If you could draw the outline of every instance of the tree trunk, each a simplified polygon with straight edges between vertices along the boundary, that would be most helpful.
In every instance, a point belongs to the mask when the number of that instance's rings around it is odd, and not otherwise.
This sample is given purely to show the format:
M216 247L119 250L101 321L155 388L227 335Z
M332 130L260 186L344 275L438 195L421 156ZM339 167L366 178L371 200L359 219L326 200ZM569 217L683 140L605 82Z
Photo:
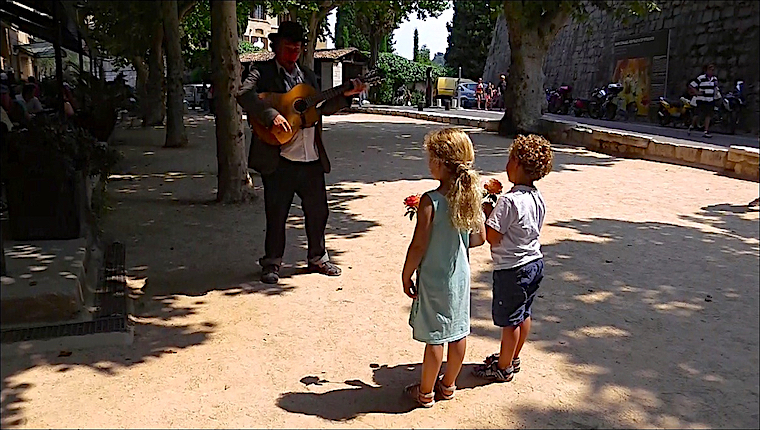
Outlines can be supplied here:
M163 0L161 4L165 38L167 70L167 121L165 147L183 147L187 145L188 141L184 124L184 101L183 78L184 67L181 53L179 23L177 0Z
M136 95L138 100L141 101L145 99L147 94L146 87L149 73L148 68L144 60L141 56L135 56L131 59L131 63L136 72L137 77L136 80L135 89Z
M513 136L517 134L533 133L537 131L538 122L541 117L542 106L546 103L543 88L545 76L543 72L543 65L548 49L542 46L540 38L536 32L523 32L519 35L513 36L512 25L509 29L510 37L511 61L506 96L505 114L499 125L499 134Z
M370 59L369 68L373 69L377 66L379 55L379 49L381 41L383 36L373 29L370 35Z
M314 53L316 46L318 31L317 12L315 11L310 14L307 32L307 39L306 48L301 60L301 64L314 71Z
M162 25L157 25L154 34L151 48L148 55L148 76L145 88L145 98L140 103L143 115L143 126L162 125L165 115L164 82L163 43L164 33Z
M236 8L236 3L229 1L211 1L211 25L212 31L211 44L213 79L216 88L214 102L216 106L216 124L218 179L217 201L228 203L241 202L253 199L253 184L247 170L247 163L245 137L242 120L242 111L235 98L240 88L241 65L238 54L238 38Z
M505 115L500 122L499 134L512 136L516 134L537 133L542 110L545 104L543 64L547 55L550 45L562 27L568 22L570 15L570 8L564 3L539 16L533 16L537 10L531 7L526 8L525 2L504 1L504 12L508 29L511 60L506 95Z

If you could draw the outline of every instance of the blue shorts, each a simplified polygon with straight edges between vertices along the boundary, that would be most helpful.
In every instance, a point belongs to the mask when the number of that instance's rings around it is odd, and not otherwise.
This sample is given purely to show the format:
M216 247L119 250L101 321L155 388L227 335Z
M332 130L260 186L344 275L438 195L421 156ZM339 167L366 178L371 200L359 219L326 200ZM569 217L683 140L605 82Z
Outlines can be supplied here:
M494 281L493 288L492 316L495 325L501 327L507 327L519 325L527 318L531 316L531 309L533 301L542 279L544 266L543 259L538 259L519 267L494 271L493 277Z

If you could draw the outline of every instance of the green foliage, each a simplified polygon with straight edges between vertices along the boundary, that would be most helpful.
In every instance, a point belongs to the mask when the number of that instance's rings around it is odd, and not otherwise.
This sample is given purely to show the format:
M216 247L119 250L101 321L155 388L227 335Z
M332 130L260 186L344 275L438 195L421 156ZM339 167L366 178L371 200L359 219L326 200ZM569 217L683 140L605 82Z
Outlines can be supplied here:
M211 28L210 5L209 0L201 0L196 2L192 9L185 15L180 24L182 36L181 40L183 59L185 67L206 78L211 75L211 58L209 51L211 40ZM238 34L243 34L248 24L248 19L251 9L251 2L237 0L236 9L238 25ZM240 49L244 48L243 44L249 42L241 42ZM240 54L254 51L241 52Z
M449 44L444 58L447 65L455 68L462 67L462 75L467 78L476 79L482 76L496 22L502 9L501 1L454 1L454 14L452 22L447 25Z
M419 59L420 54L419 49L419 33L417 28L415 28L413 36L413 61L417 62Z
M432 65L430 50L426 45L424 45L418 50L417 55L417 57L415 61L421 64L426 65Z
M91 17L88 25L82 25L81 29L88 35L99 51L103 51L126 62L130 61L136 56L144 57L150 47L155 28L160 22L160 10L158 2L99 1L95 0L82 1L82 15Z
M336 48L355 47L362 51L371 51L369 35L369 29L359 25L356 15L356 8L352 2L348 2L340 5L337 12L334 39ZM380 42L379 48L379 52L393 52L393 33L383 36Z
M549 35L555 34L564 22L558 24L554 21L556 17L570 17L577 22L586 22L591 13L595 10L599 10L619 20L622 25L627 25L632 18L644 16L648 13L660 10L655 0L599 0L577 1L568 0L562 1L540 0L538 1L522 2L502 1L508 22L516 24L523 30L536 30Z
M453 71L447 68L433 65L429 66L414 62L396 54L380 52L377 67L385 78L380 85L373 87L374 94L371 94L373 102L381 104L392 104L395 97L395 91L402 85L410 85L419 82L426 82L426 71L428 67L432 67L432 78L433 82L437 81L437 78L443 76L453 76Z
M241 41L239 45L239 53L240 55L245 54L262 51L261 50L263 49L256 47L253 43L246 41Z
M407 19L409 15L414 14L420 19L439 16L451 3L447 0L384 0L382 1L358 1L354 3L357 21L361 26L369 31L371 53L370 57L373 61L378 58L380 40L385 36L390 34L403 22Z

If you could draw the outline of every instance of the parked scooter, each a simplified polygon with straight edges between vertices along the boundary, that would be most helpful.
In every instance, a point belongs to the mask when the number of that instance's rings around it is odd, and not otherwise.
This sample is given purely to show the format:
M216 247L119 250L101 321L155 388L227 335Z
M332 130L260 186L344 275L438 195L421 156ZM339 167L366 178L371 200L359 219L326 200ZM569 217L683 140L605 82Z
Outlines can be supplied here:
M549 93L548 104L548 111L551 113L568 114L572 105L572 87L567 85L562 85L556 90L554 90Z
M590 118L597 119L600 117L600 107L607 95L607 90L603 87L596 87L591 92L590 99L576 99L573 103L573 112L576 117L580 117L587 114Z
M659 98L658 118L660 125L665 126L672 123L675 127L680 124L687 127L692 124L693 112L693 108L688 98L681 96L679 100L669 100L664 97Z
M610 83L605 88L605 94L602 102L599 106L599 111L598 118L613 121L617 115L618 111L618 103L617 98L623 89L623 85L619 83Z
M722 126L723 129L730 134L735 134L746 100L744 96L744 81L738 80L735 85L734 90L723 96L722 100L716 105L715 109L714 118L711 122L718 126Z

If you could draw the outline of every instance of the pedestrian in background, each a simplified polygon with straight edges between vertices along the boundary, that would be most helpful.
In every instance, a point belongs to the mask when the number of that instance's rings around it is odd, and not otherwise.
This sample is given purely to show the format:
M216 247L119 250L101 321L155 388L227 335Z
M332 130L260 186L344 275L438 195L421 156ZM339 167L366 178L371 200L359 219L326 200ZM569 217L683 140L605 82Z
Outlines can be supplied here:
M501 76L500 74L500 81L498 84L499 101L499 105L498 107L502 109L505 109L505 100L506 92L507 88L506 77L503 73Z
M715 101L721 98L719 90L717 77L715 75L715 65L711 63L707 65L703 68L704 73L700 75L693 81L689 84L689 93L696 98L696 108L692 123L686 133L690 134L692 129L697 125L699 119L703 119L704 123L704 130L703 137L708 138L712 137L709 132L710 121L715 107Z

